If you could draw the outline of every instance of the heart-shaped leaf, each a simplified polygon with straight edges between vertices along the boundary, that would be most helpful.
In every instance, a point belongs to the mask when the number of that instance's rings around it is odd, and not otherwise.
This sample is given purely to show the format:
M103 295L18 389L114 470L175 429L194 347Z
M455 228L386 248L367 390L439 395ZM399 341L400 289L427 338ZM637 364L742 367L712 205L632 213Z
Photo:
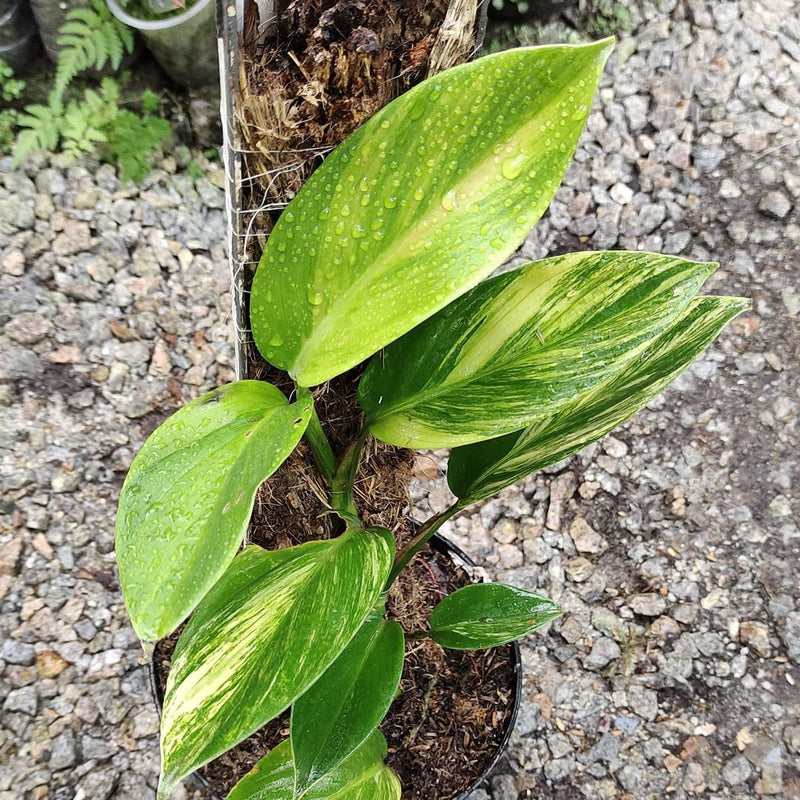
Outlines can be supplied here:
M542 418L528 428L491 440L457 448L452 451L448 468L448 484L464 505L489 497L530 474L575 453L612 430L650 402L708 346L731 319L749 307L749 301L741 298L704 296L695 299L681 317L649 344L646 350L624 365L622 370L555 413Z
M533 631L559 616L563 612L553 601L520 588L496 583L485 583L466 586L447 596L433 609L430 621L430 637L443 646L452 649L466 650L487 648L505 644Z
M242 381L208 392L171 416L152 434L134 460L121 492L116 527L116 551L124 600L139 638L154 641L172 632L184 620L230 564L243 539L258 486L275 471L294 449L307 426L313 403L307 391L292 405L276 387L260 381Z
M422 448L450 447L491 438L522 428L565 405L608 378L680 314L715 266L657 254L637 252L572 253L536 262L485 281L390 346L368 365L358 392L373 436L395 445Z
M385 530L351 530L338 538L275 551L249 546L236 557L228 570L198 606L178 641L168 678L161 728L162 768L159 797L167 797L175 784L194 770L235 745L285 709L325 672L353 637L377 601L391 567L394 554L393 543Z
M491 55L433 76L380 110L331 154L291 202L270 235L252 286L251 323L257 347L268 361L288 371L303 387L319 384L351 368L446 305L495 269L517 248L548 205L569 162L585 122L602 68L613 46L610 39L587 45L526 48Z
M375 731L364 743L330 774L309 789L302 797L306 800L399 800L401 792L400 784L393 771L382 763L387 751L385 739L379 731ZM300 796L294 793L294 778L295 772L290 741L286 740L259 761L251 772L240 780L228 796L227 800L293 800Z
M343 652L321 677L293 704L291 720L291 735L296 771L296 792L300 796L313 784L329 773L360 746L382 720L393 700L401 677L404 658L404 635L400 624L376 616L368 619Z

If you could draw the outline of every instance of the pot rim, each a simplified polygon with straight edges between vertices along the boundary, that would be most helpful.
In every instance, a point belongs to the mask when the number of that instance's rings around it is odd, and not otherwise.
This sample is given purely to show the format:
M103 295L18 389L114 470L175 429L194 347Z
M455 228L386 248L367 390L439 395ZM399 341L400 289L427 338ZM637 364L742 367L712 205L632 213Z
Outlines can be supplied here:
M518 641L510 642L512 650L511 656L513 671L513 700L510 713L507 718L503 736L490 762L480 775L464 790L449 800L467 800L472 793L484 784L506 750L515 726L521 704L522 694L522 664L520 647ZM471 557L443 535L435 533L428 543L434 550L470 568L478 567ZM162 715L163 697L156 677L155 662L152 658L148 665L149 682L159 717ZM190 777L205 788L215 790L199 771L195 771ZM473 579L472 583L479 583L484 581Z
M119 21L132 28L143 31L161 31L171 29L189 21L200 14L211 4L212 0L198 0L183 13L160 20L143 20L133 16L124 10L116 0L105 0L107 6L111 12Z

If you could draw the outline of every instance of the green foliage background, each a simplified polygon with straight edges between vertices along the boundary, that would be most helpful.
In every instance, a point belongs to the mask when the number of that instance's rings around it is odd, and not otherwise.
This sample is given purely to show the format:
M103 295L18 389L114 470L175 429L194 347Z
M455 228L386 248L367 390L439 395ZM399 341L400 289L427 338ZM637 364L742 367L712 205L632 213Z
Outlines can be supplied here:
M110 66L116 72L121 67L125 54L133 52L135 44L133 31L113 17L102 0L92 0L92 7L71 9L60 31L58 42L61 48L53 85L46 102L27 105L23 112L8 108L0 114L0 150L5 154L13 152L16 164L32 152L39 150L63 153L69 161L82 154L96 153L103 159L118 166L123 181L139 181L148 173L155 150L171 133L169 122L158 115L159 97L153 92L146 89L136 103L141 109L140 113L124 107L123 90L129 76L123 72L117 77L104 76L98 82L70 95L75 78L89 71L99 71ZM0 61L3 100L19 99L25 83L15 79L9 67Z

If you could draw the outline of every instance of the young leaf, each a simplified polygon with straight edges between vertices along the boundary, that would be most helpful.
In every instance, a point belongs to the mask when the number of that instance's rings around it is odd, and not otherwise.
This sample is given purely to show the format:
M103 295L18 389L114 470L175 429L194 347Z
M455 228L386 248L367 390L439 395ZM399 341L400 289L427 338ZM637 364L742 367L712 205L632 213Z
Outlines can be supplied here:
M359 386L359 398L374 436L395 445L422 448L450 447L491 438L522 428L565 405L618 371L623 364L681 313L714 267L668 256L638 252L571 253L535 262L485 281L392 345L370 363Z
M230 564L244 536L258 486L277 469L298 443L310 418L312 402L308 394L290 406L281 391L262 381L241 381L209 392L175 413L152 434L134 460L122 490L116 525L116 551L124 599L138 637L154 641L170 633L183 621Z
M611 431L651 401L707 347L731 319L749 307L749 301L741 298L704 296L696 298L682 316L617 373L555 413L545 416L526 429L488 441L457 448L452 451L448 468L448 484L464 505L489 497L530 474L572 454Z
M613 46L609 39L589 45L525 48L487 56L428 79L382 109L329 155L284 212L268 239L252 288L251 322L256 343L267 360L286 370L303 386L317 385L352 367L411 329L492 272L516 249L548 205L569 162L586 119L601 70Z
M237 556L225 574L204 598L187 624L176 647L167 684L161 728L162 768L159 797L167 797L177 782L202 765L234 746L289 706L318 679L346 647L377 601L394 559L393 545L381 530L351 530L335 540L313 542L274 552L251 546Z
M400 783L392 771L382 763L387 751L385 739L379 731L374 731L362 746L328 776L313 786L302 796L304 800L399 800L401 792ZM259 761L251 772L240 780L228 796L227 800L294 800L294 770L290 741L286 740Z
M430 622L430 637L443 646L452 649L466 650L493 647L507 643L533 631L561 615L562 611L557 604L546 598L516 587L494 583L485 583L466 586L447 596L433 609Z
M404 635L399 623L375 616L368 619L347 647L316 683L293 704L291 719L291 736L296 772L296 794L301 795L314 783L329 773L358 748L383 719L395 695L401 676L404 658Z

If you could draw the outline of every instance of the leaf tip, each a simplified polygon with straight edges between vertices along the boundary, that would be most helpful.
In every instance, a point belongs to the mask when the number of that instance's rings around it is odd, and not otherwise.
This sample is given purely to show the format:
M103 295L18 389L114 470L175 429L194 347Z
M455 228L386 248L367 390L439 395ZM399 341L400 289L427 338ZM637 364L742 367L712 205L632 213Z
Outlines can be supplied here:
M737 315L746 311L751 310L753 306L751 298L741 297L730 297L729 300L732 310L735 310Z
M592 43L590 46L596 48L598 60L601 70L610 56L616 45L616 37L612 35Z
M564 614L564 609L555 602L550 599L541 612L541 620L540 624L543 625L556 619Z
M695 262L697 266L698 271L700 271L704 280L711 276L720 266L719 262L710 261L708 262Z

